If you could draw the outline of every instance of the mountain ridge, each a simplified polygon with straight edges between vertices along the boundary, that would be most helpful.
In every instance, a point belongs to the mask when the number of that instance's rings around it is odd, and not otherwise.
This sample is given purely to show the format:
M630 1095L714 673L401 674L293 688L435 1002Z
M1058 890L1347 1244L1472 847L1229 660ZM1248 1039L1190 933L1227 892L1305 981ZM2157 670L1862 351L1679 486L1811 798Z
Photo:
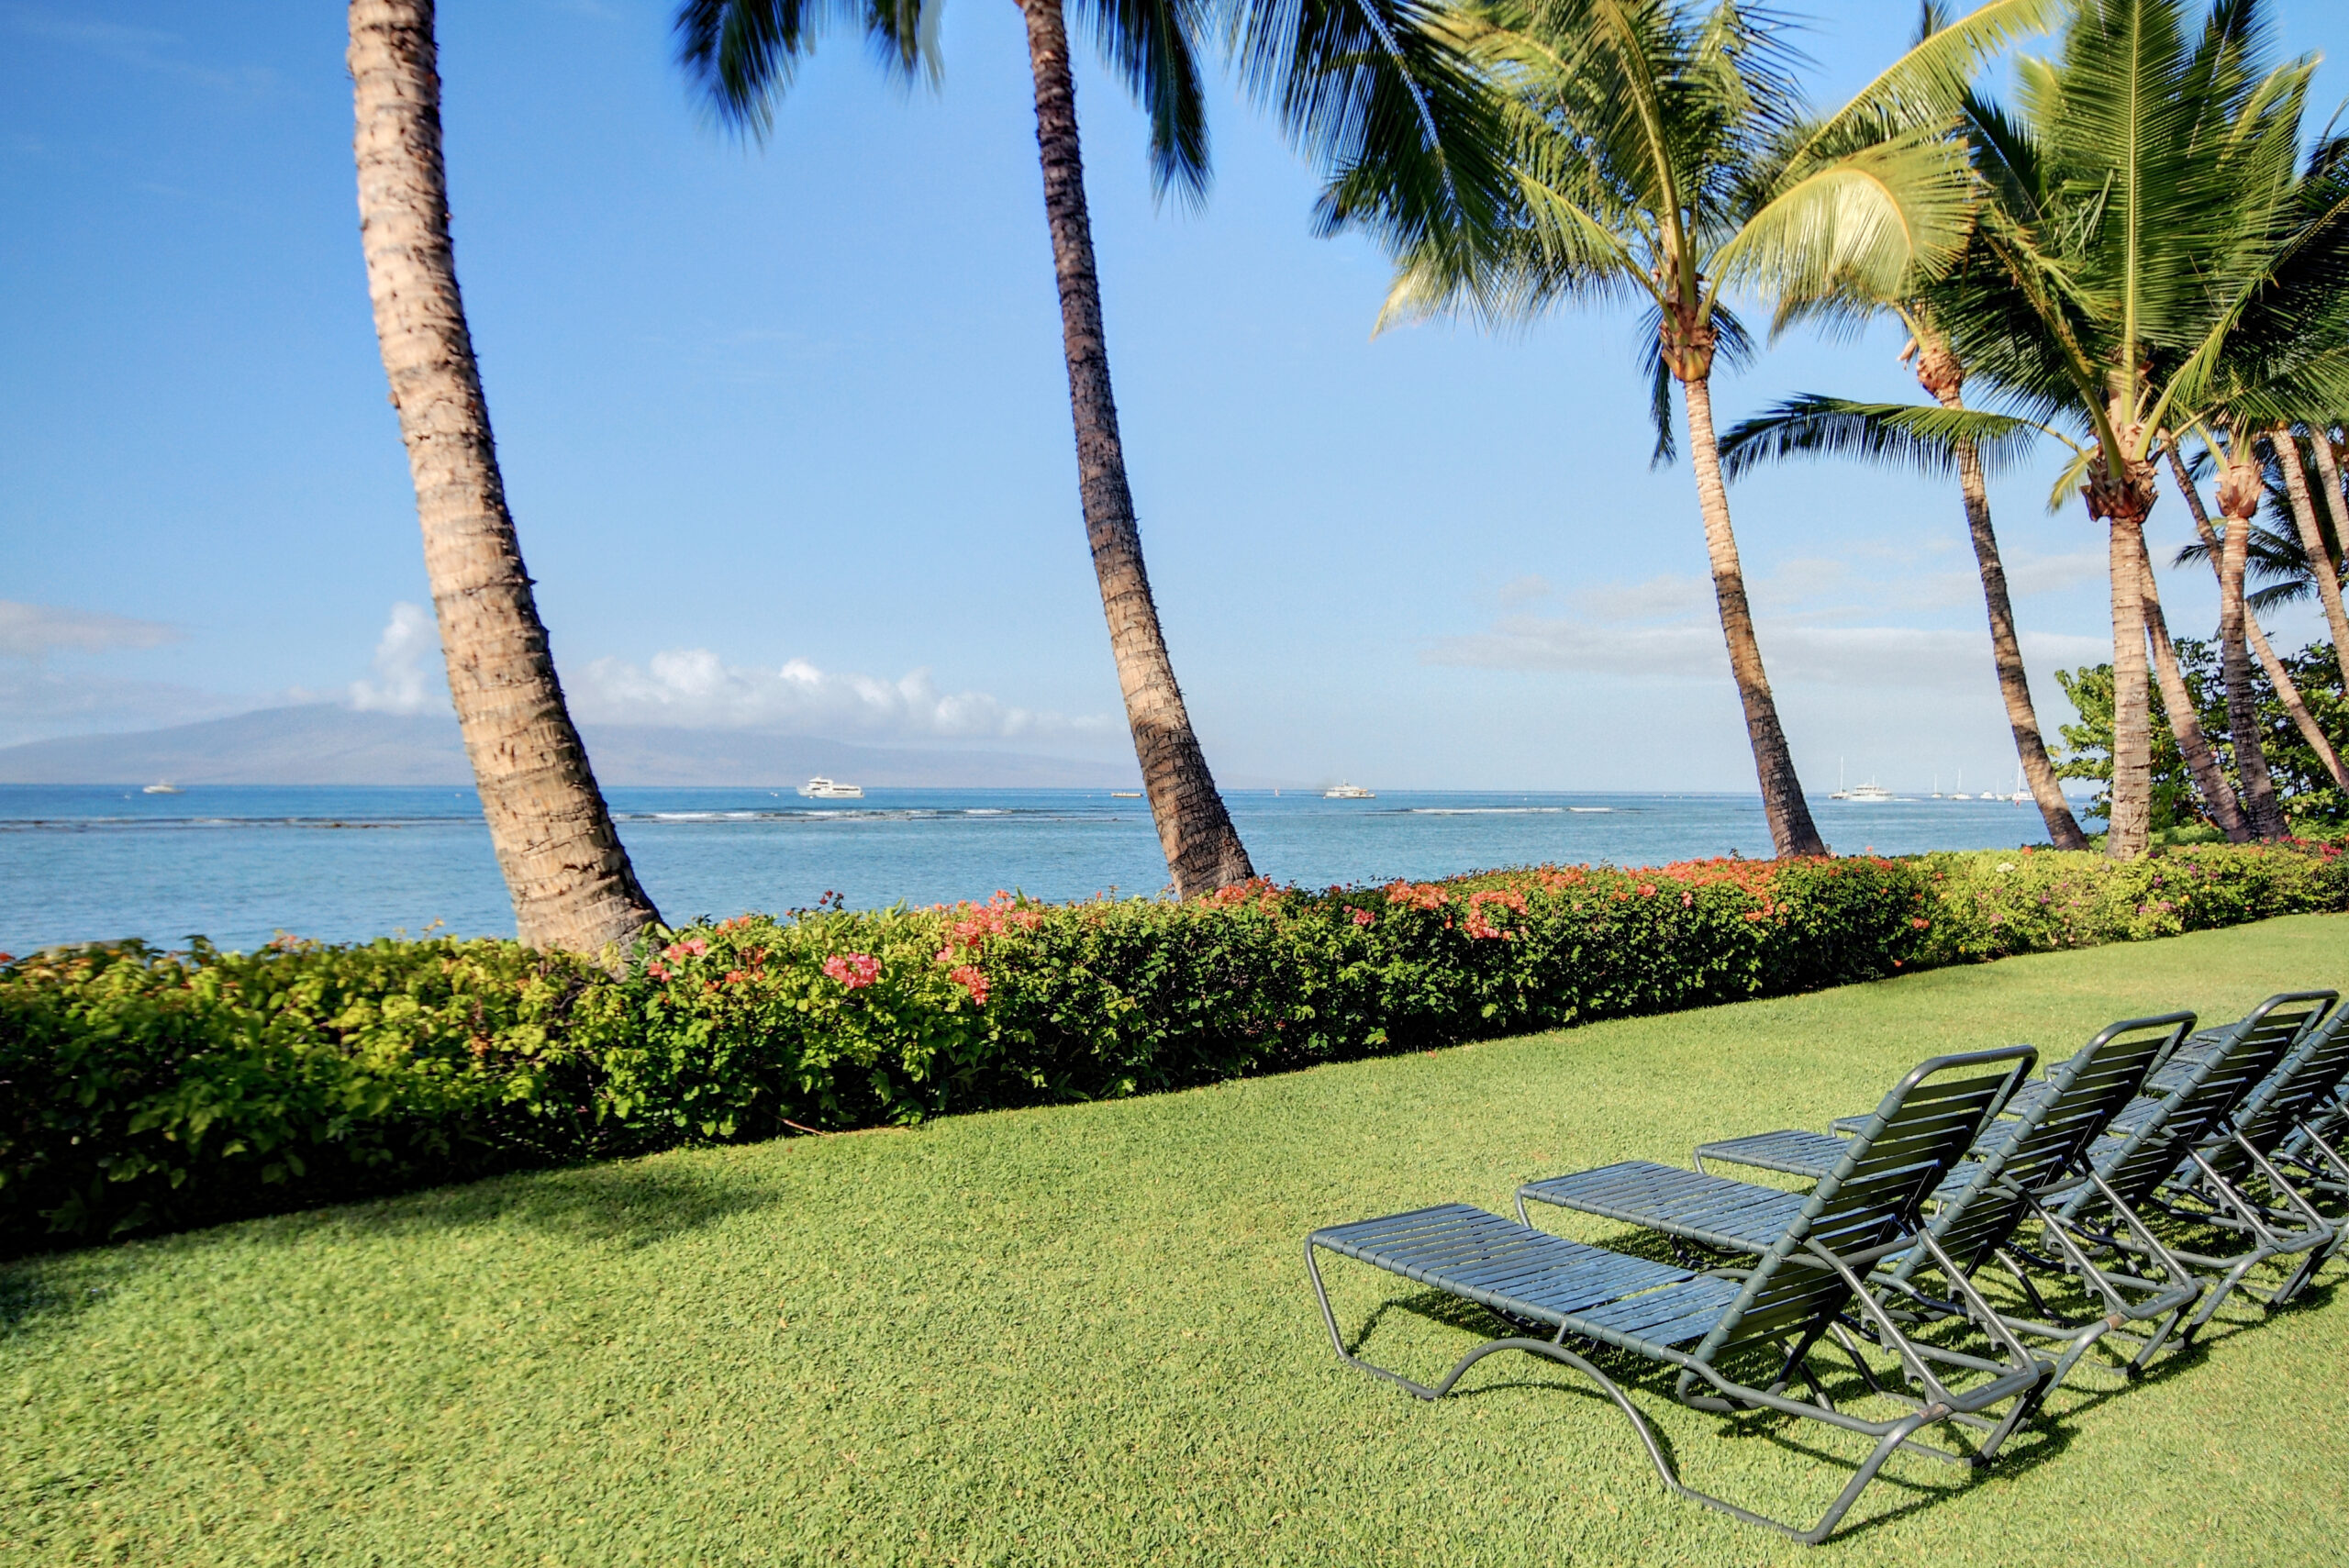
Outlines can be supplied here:
M332 702L260 709L232 717L148 730L50 739L0 747L0 784L142 784L164 778L175 784L471 784L473 781L453 713L403 715L357 710ZM650 726L583 724L579 726L599 784L607 785L773 786L822 774L877 787L1138 788L1134 763L984 749L884 747L760 730L693 730Z

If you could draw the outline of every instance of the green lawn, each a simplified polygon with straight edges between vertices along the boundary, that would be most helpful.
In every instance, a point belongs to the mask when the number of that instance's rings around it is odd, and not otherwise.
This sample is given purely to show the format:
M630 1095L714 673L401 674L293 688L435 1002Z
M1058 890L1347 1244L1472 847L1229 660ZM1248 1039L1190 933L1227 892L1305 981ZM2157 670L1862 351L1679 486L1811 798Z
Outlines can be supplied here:
M0 1267L0 1562L513 1563L726 1562L1747 1563L1806 1559L1806 1550L1664 1495L1616 1412L1562 1370L1512 1356L1483 1362L1464 1396L1429 1407L1339 1363L1327 1346L1299 1257L1314 1226L1454 1198L1502 1210L1520 1180L1635 1156L1681 1162L1700 1139L1823 1120L1867 1103L1922 1054L2025 1038L2061 1054L2115 1016L2187 1005L2217 1020L2275 990L2349 979L2349 919L2307 916L2219 933L1926 973L1880 984L1364 1062L1124 1103L957 1118L923 1129L704 1151L484 1184ZM1984 1476L1900 1459L1814 1562L2332 1562L2349 1534L2349 1318L2337 1266L2301 1306L2269 1319L2240 1295L2205 1343L2118 1395L2067 1387L2045 1425ZM1684 1411L1649 1383L1635 1391L1697 1485L1783 1515L1815 1515L1865 1448L1859 1439ZM1442 1369L1477 1330L1409 1307L1382 1317L1374 1353L1422 1375ZM1385 1298L1425 1306L1404 1284L1340 1262L1332 1284L1350 1330Z

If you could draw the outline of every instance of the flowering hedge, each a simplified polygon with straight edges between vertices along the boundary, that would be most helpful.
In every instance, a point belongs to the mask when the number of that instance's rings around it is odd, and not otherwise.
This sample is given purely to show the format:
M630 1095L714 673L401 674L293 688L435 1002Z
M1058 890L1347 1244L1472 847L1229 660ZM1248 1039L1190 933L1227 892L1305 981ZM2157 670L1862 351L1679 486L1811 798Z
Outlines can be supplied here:
M284 940L253 955L98 946L0 963L0 1250L206 1222L540 1164L718 1140L916 1120L944 1112L1130 1095L1329 1061L1876 978L1922 965L2156 935L2295 911L2349 907L2349 870L2335 847L2185 849L2132 867L2046 851L1777 862L1711 861L1646 870L1541 867L1448 881L1308 892L1253 882L1183 904L1132 899L1048 906L1003 895L985 904L858 913L832 906L653 933L619 974L507 942L448 939L339 947Z

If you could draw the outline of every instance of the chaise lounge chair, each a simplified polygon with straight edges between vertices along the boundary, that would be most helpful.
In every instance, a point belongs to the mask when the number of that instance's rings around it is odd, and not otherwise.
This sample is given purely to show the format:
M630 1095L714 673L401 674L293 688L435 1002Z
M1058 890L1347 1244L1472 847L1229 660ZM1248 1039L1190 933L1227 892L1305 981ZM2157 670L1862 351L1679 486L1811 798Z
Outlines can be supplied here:
M2180 1013L2114 1023L2040 1081L2023 1085L2007 1104L2023 1109L1985 1124L1966 1159L1935 1189L1926 1233L1965 1278L2007 1250L2020 1226L2086 1180L2087 1152L2157 1065L2193 1029L2194 1014ZM1696 1151L1697 1171L1638 1162L1527 1184L1516 1195L1520 1218L1529 1201L1553 1205L1652 1229L1681 1243L1732 1253L1758 1252L1804 1199L1803 1193L1727 1179L1704 1169L1707 1159L1819 1179L1849 1151L1848 1139L1796 1129L1704 1144ZM2107 1312L2085 1322L2061 1326L2009 1318L2007 1325L2065 1345L2046 1392L2051 1392L2095 1343L2123 1321L2167 1318L2192 1305L2201 1286L2189 1272L2160 1280L2124 1279L2105 1288ZM1971 1303L1919 1288L1918 1273L1941 1266L1934 1251L1920 1244L1887 1258L1871 1283L1909 1318L1968 1318Z
M1569 1366L1597 1383L1631 1422L1663 1482L1676 1494L1811 1543L1825 1540L1894 1451L1902 1449L1960 1463L1987 1463L2015 1418L1993 1425L1983 1413L2007 1401L2027 1407L2054 1370L1993 1325L1998 1360L1920 1352L1864 1286L1864 1277L1879 1261L1920 1244L1919 1209L2037 1059L2030 1046L1931 1058L1903 1077L1848 1143L1843 1155L1747 1267L1699 1273L1578 1243L1465 1205L1445 1205L1318 1230L1306 1240L1306 1262L1335 1351L1342 1360L1430 1401L1445 1396L1472 1364L1500 1350L1520 1351ZM1682 1403L1707 1411L1767 1410L1808 1418L1876 1439L1875 1447L1816 1524L1803 1529L1685 1485L1630 1397L1568 1341L1586 1349L1609 1348L1679 1372L1674 1393ZM1316 1252L1328 1251L1483 1306L1520 1331L1477 1345L1431 1387L1349 1351L1324 1284ZM1807 1364L1809 1354L1846 1310L1860 1313L1923 1396L1897 1419L1870 1419L1835 1408ZM1916 1441L1916 1431L1946 1420L1991 1430L1970 1454ZM1959 1391L1942 1373L1953 1366L1987 1378ZM1766 1381L1747 1381L1746 1364L1765 1357ZM1815 1398L1795 1399L1786 1390L1798 1376Z
M2173 1219L2241 1236L2249 1245L2240 1252L2221 1255L2170 1242L2168 1251L2190 1266L2220 1273L2189 1328L2201 1328L2256 1265L2298 1253L2302 1261L2281 1284L2262 1299L2271 1307L2290 1302L2341 1244L2343 1225L2326 1218L2270 1158L2312 1112L2332 1101L2349 1071L2349 1009L2337 1008L2304 1031L2283 1062L2238 1103L2215 1133L2188 1153L2188 1161L2151 1195L2149 1203ZM2254 1184L2265 1190L2266 1202L2252 1195Z

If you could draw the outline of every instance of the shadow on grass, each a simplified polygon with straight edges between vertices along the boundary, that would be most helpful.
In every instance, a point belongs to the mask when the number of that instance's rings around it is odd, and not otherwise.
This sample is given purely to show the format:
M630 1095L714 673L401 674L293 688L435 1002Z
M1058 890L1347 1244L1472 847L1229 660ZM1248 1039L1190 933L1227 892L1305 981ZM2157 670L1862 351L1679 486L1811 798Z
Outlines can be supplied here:
M307 1217L359 1235L398 1236L462 1228L518 1226L555 1238L634 1251L664 1243L729 1218L780 1201L780 1195L738 1174L680 1166L673 1158L652 1157L493 1179Z
M1993 1460L1976 1462L1966 1451L1921 1439L1903 1447L1910 1469L1887 1464L1873 1485L1906 1497L1888 1507L1872 1489L1873 1511L1839 1522L1833 1539L1842 1540L1964 1496L1985 1475L2009 1476L2036 1469L2063 1454L2075 1440L2069 1419L2058 1422L2044 1410L2008 1437ZM1442 1292L1430 1291L1385 1299L1369 1314L1347 1348L1359 1356L1390 1313L1491 1339L1497 1335L1550 1339L1491 1311ZM1714 1432L1720 1439L1758 1440L1792 1458L1848 1472L1858 1465L1865 1451L1844 1451L1813 1440L1827 1433L1783 1411L1754 1409L1714 1416ZM1620 1386L1627 1396L1637 1392L1691 1411L1672 1395L1677 1370L1603 1344L1571 1337L1563 1341ZM1541 1391L1581 1396L1616 1409L1607 1389L1584 1377L1564 1375L1548 1362L1520 1362L1531 1371L1455 1388L1448 1397L1473 1399L1513 1392ZM1828 1363L1814 1365L1829 1396L1846 1411L1880 1396L1849 1369ZM1650 1417L1643 1423L1667 1465L1684 1485L1703 1492L1703 1477L1691 1477L1674 1439ZM1948 1478L1938 1485L1913 1471L1915 1465L1933 1465ZM1626 1430L1627 1460L1641 1459L1638 1435ZM1804 1517L1814 1518L1828 1506L1823 1497ZM1845 1431L1842 1436L1872 1446L1874 1440ZM1869 1418L1893 1418L1898 1412L1883 1412ZM2199 1346L2188 1354L2200 1360Z
M0 1262L0 1341L101 1306L118 1290L169 1273L208 1251L262 1242L294 1251L351 1241L429 1241L458 1230L517 1227L555 1240L627 1252L658 1246L728 1219L783 1201L781 1193L758 1182L657 1157L508 1175L393 1197L248 1220L150 1239L34 1255Z

